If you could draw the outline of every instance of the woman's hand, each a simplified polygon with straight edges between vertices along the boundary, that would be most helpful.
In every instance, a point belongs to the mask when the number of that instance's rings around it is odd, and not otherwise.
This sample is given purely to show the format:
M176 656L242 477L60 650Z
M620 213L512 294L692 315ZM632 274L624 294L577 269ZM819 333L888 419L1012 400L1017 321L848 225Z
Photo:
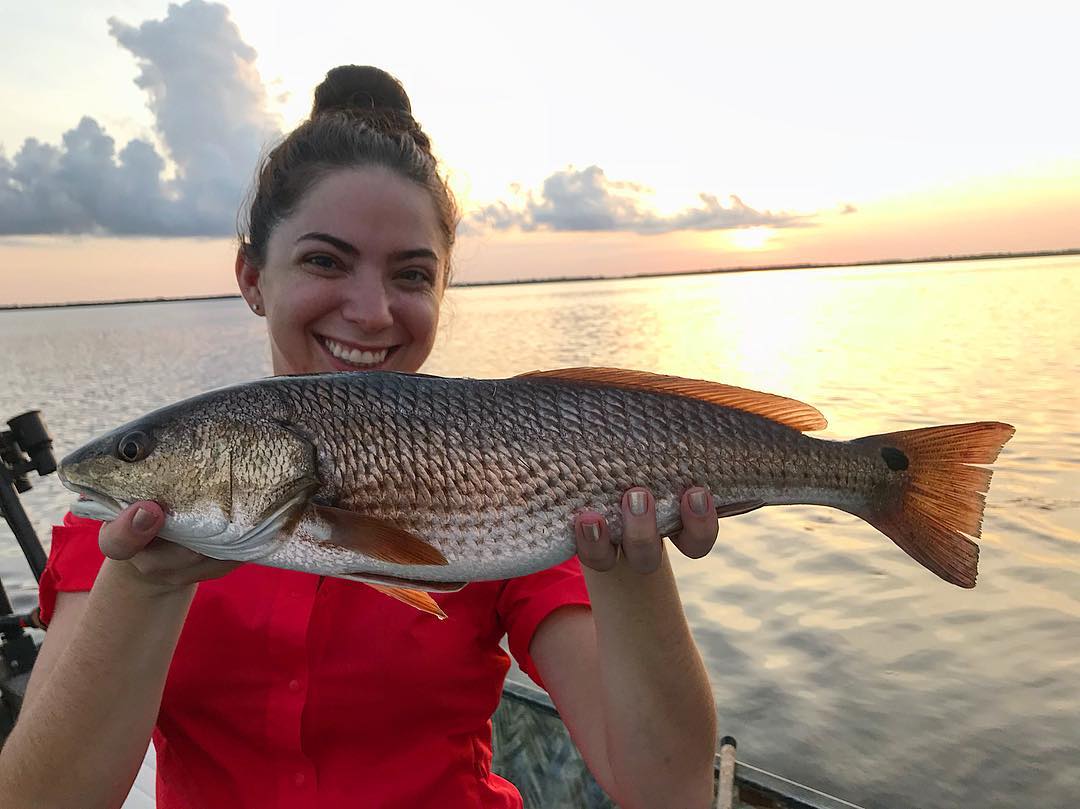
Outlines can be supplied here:
M162 694L172 658L199 581L222 576L239 563L213 560L156 537L165 519L160 505L141 500L123 511L99 532L99 546L108 558L89 593L59 593L47 636L36 661L20 719L0 755L0 806L69 807L117 807L122 804L142 760L161 707Z
M134 579L155 589L165 591L183 588L204 580L220 578L243 563L212 559L171 542L155 538L164 521L164 514L160 506L152 501L139 501L130 506L102 528L99 537L100 550L111 559L126 563L123 567Z
M621 505L623 525L621 544L623 555L631 568L639 573L652 573L658 569L662 556L662 541L657 528L654 497L648 489L637 487L625 492ZM700 487L693 487L685 492L681 500L682 531L676 536L671 537L673 543L685 556L698 559L708 554L716 541L718 530L718 521L711 493ZM598 571L607 571L615 566L618 555L618 546L613 543L606 522L598 512L588 511L578 515L575 522L578 556L583 564Z
M704 807L712 805L714 747L716 736L716 715L709 679L687 624L672 568L657 526L655 498L649 490L637 486L623 494L621 551L613 542L602 515L592 511L580 514L575 523L578 552L589 594L590 610L557 610L537 630L529 650L547 688L596 778L621 807ZM684 555L704 557L716 542L718 522L712 496L705 488L693 487L681 497L682 531L671 540Z

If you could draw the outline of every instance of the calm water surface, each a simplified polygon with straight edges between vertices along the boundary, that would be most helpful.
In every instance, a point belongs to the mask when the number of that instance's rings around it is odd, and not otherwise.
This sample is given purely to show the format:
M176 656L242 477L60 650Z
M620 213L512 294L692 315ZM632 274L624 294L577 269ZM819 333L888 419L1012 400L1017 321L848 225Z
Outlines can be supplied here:
M711 379L791 396L815 404L831 421L826 437L844 438L919 426L983 419L1011 422L1018 431L998 462L985 516L979 587L965 592L935 579L869 526L841 512L807 507L770 508L723 522L718 546L706 560L676 560L681 591L715 688L722 732L737 735L744 760L871 807L1065 807L1080 804L1080 293L1080 261L1072 257L460 289L450 291L440 341L425 371L443 375L499 377L533 369L592 364L624 366ZM163 404L219 385L265 376L270 370L264 327L236 300L0 313L0 421L34 407L45 413L60 456L101 432ZM44 541L73 498L54 477L36 480L24 503ZM0 528L0 572L17 609L33 606L37 589L5 525Z

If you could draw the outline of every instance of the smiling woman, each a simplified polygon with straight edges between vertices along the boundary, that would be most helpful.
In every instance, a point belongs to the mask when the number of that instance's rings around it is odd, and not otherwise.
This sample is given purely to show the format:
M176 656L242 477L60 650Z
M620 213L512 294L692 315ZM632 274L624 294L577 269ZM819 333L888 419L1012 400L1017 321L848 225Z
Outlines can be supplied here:
M311 117L266 156L235 262L239 289L254 311L268 318L274 372L280 374L380 369L415 372L430 353L435 338L441 299L449 280L449 261L459 214L453 196L437 172L429 140L411 116L411 104L401 85L380 70L352 67L332 70L316 91Z
M221 807L355 807L360 783L364 806L519 809L523 801L514 786L491 771L491 719L510 663L502 639L525 672L547 688L596 778L621 806L707 806L711 797L716 716L704 667L690 634L657 522L657 499L639 484L615 499L644 469L595 481L613 502L570 507L571 493L558 488L565 555L501 580L480 580L449 592L436 575L357 581L348 573L270 567L286 533L305 522L299 504L342 525L330 538L361 547L367 559L408 558L424 567L449 560L431 552L435 535L422 528L409 535L410 513L437 506L432 481L450 476L483 498L474 475L519 487L520 452L512 456L513 474L463 455L444 439L414 450L400 436L423 427L425 411L393 404L387 449L349 427L350 417L370 412L371 400L349 388L333 388L326 422L310 431L274 396L258 421L245 420L246 404L224 407L220 416L254 451L244 456L205 420L169 454L169 427L158 419L98 443L114 475L176 480L173 492L142 485L107 524L70 513L56 529L40 590L41 616L49 626L19 722L0 755L0 805L119 807L151 735L158 752L158 809ZM304 375L307 382L409 380L420 370L433 346L454 240L457 210L400 83L378 69L348 66L332 70L317 90L312 116L272 150L263 165L234 264L238 285L251 310L266 320L275 376ZM694 558L708 553L718 533L715 506L699 482L677 493L680 526L673 545ZM490 517L459 496L469 525L491 523L522 546L539 548L536 529L510 511ZM360 499L342 494L337 471L317 462L336 441L358 475ZM456 398L427 431L436 436L475 416L476 405ZM376 503L395 503L371 486L375 469L386 470L408 504L382 515ZM238 515L257 520L229 535L243 554L228 562L205 538L222 536ZM182 491L195 503L180 540L173 534ZM562 467L535 460L546 481ZM253 506L238 495L246 486L260 494ZM68 779L54 777L74 760L81 765ZM617 546L604 514L622 534Z

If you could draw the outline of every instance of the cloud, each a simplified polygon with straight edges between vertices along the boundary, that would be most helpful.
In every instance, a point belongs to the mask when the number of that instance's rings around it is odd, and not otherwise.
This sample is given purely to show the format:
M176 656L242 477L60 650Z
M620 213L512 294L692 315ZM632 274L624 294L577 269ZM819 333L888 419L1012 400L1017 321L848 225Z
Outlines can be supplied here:
M164 18L133 26L113 18L108 21L110 36L135 58L138 68L135 84L146 92L158 144L137 137L121 147L93 117L85 116L54 146L29 137L9 160L0 149L0 235L87 233L106 235L217 236L229 234L265 144L280 137L280 123L268 110L268 92L255 67L256 52L243 41L225 6L203 0L190 0L182 5L170 5ZM649 189L637 183L611 180L596 165L578 171L572 167L549 176L538 193L515 190L517 203L498 202L474 212L462 222L462 233L482 230L623 231L651 234L682 230L713 230L756 226L793 227L807 224L804 217L753 209L733 195L725 204L712 195L702 193L697 204L670 216L660 216L648 206Z
M518 228L525 231L545 230L560 231L624 231L653 234L684 230L715 230L757 226L790 227L805 225L804 217L754 210L733 194L726 208L716 196L704 193L699 194L700 204L669 216L661 216L649 210L644 201L650 189L637 183L609 180L600 167L594 165L582 170L571 168L554 173L545 180L539 194L527 193L521 204L513 206L501 201L481 208L470 217L472 223L499 230Z
M170 5L165 19L148 21L136 27L110 19L109 34L135 57L140 71L135 83L146 92L164 154L147 140L133 139L118 151L114 140L92 117L83 117L76 127L65 133L59 147L28 138L10 161L0 152L0 234L85 233L124 235L214 236L232 233L236 212L251 179L263 144L279 134L278 122L267 110L266 91L254 66L256 52L243 41L225 6L194 0L181 5ZM169 159L175 170L167 180L165 174Z

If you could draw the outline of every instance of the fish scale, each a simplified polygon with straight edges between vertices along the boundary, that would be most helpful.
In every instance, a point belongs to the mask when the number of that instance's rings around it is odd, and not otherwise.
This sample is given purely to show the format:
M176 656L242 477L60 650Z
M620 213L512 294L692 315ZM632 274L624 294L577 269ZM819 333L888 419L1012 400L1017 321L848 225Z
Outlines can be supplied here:
M535 531L538 525L550 525L550 514L591 505L602 510L618 530L619 515L605 496L614 488L597 482L614 480L616 489L645 484L659 493L667 508L693 483L707 484L719 498L747 493L736 485L741 469L729 456L751 458L750 448L740 451L741 438L728 414L693 400L613 389L565 388L549 384L456 387L422 377L411 377L416 386L397 385L373 386L363 435L356 438L372 445L396 445L392 463L383 463L382 477L365 484L347 469L335 470L330 476L343 487L334 497L379 515L416 504L395 478L397 469L414 468L410 450L419 457L440 456L444 464L428 477L432 510L464 508L479 515L504 502L517 502L528 521L516 526L488 527L502 541L513 542L500 531ZM756 436L754 429L742 429L750 442L763 440L766 430L776 434L770 440L780 446L783 436L803 443L817 440L771 423ZM677 439L670 426L719 438L699 446L720 448L687 455L679 450L695 443ZM509 459L531 458L529 486L524 492L510 483L520 479ZM313 432L328 432L340 426L317 419L306 426ZM428 533L439 524L431 519L416 521L436 545L439 538ZM407 442L402 446L399 419L411 418ZM321 408L314 404L294 416L303 425L307 413L318 414ZM775 476L776 460L767 454L760 463ZM339 441L330 457L350 457ZM351 496L347 490L372 493L370 497ZM502 452L485 452L485 447L496 443ZM486 426L483 438L469 426ZM620 453L613 459L602 453L613 448ZM567 522L564 532L567 544L572 540ZM329 395L336 402L344 398L334 390ZM321 388L309 388L317 400Z

